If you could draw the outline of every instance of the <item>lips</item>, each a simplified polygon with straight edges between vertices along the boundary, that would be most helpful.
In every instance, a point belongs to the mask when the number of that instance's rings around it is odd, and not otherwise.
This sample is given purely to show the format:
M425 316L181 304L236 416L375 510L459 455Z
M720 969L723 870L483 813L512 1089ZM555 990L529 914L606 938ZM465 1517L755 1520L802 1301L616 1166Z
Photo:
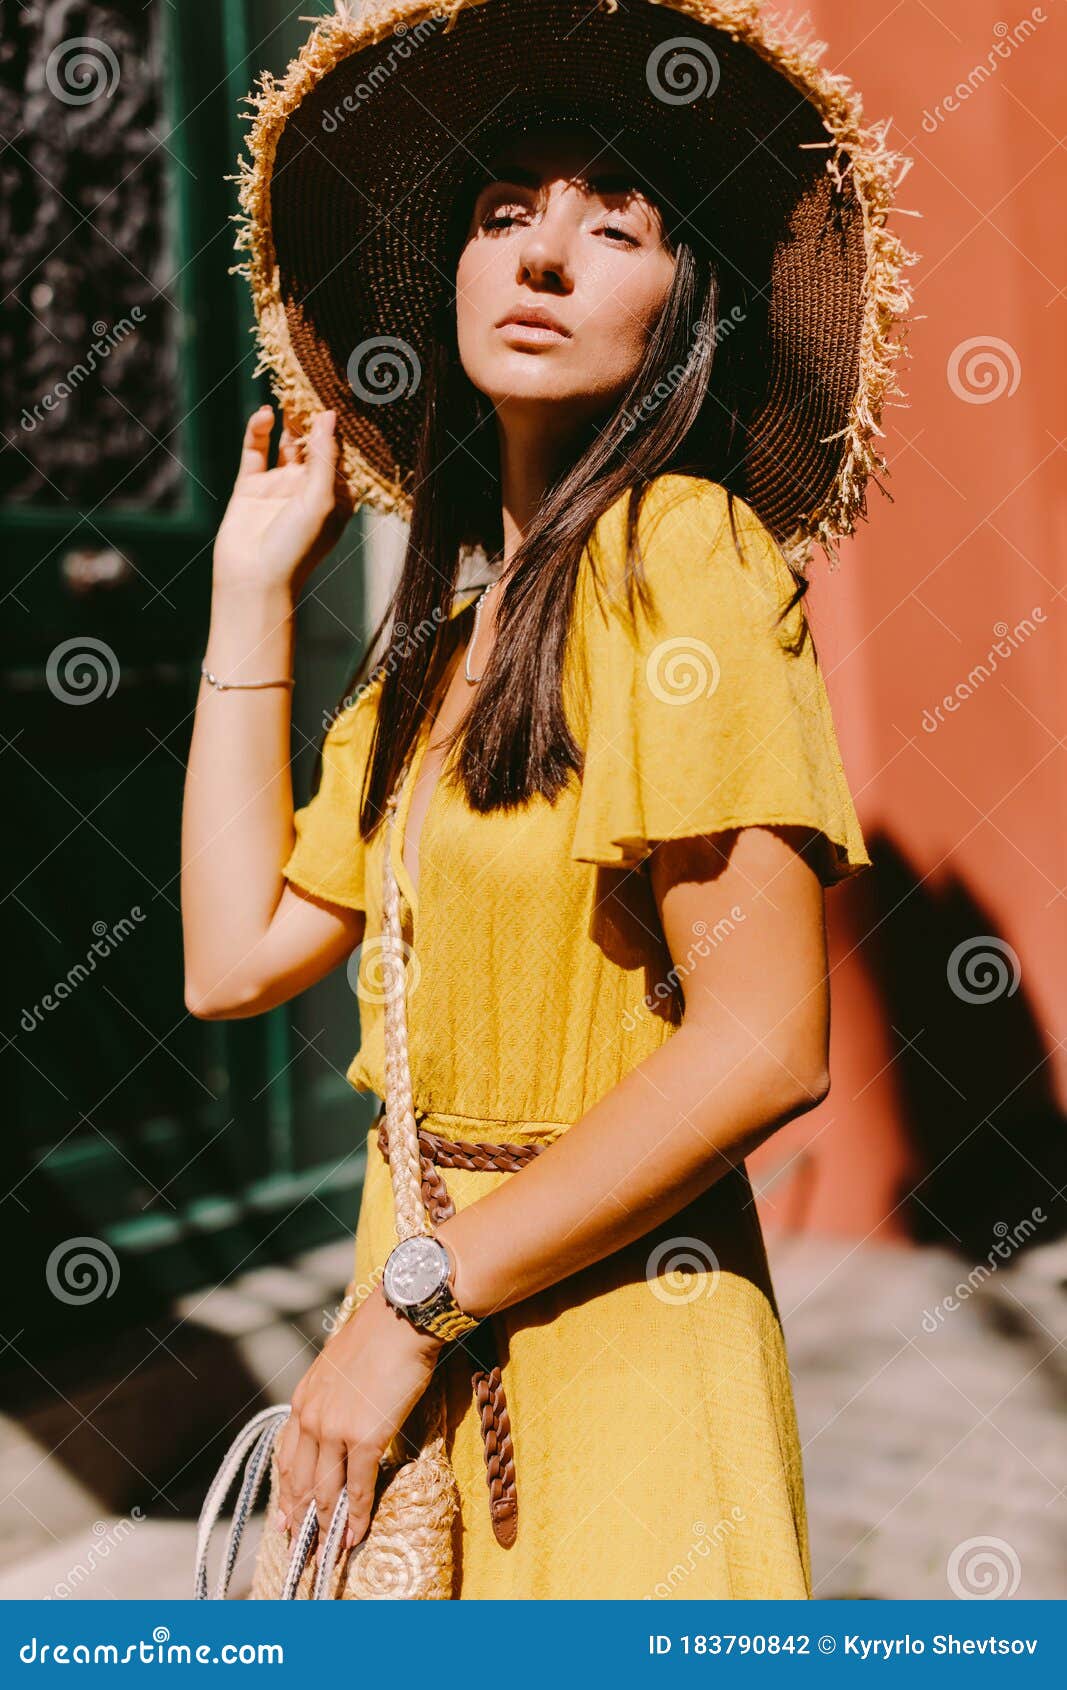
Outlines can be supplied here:
M556 337L570 337L570 332L560 320L547 312L521 310L509 314L497 324L497 328L512 328L537 332Z

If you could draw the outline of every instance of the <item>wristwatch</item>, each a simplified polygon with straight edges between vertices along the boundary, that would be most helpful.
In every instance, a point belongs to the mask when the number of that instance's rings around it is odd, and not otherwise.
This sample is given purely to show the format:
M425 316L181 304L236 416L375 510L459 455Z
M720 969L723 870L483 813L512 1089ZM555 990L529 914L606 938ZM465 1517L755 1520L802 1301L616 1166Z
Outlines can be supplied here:
M461 1309L452 1292L454 1266L450 1252L437 1236L417 1235L401 1241L393 1248L385 1262L382 1281L383 1294L388 1305L419 1329L446 1341L463 1337L482 1323Z

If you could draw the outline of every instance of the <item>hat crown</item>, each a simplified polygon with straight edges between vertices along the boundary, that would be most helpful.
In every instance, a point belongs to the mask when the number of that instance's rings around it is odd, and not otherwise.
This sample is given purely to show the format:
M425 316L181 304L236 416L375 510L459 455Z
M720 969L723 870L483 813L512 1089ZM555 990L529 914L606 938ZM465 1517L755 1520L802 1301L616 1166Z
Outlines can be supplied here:
M787 30L755 0L639 0L590 8L587 0L366 0L335 0L280 79L266 78L254 100L248 159L240 160L238 236L256 309L261 363L299 427L325 405L337 408L343 464L355 501L407 515L423 404L422 373L448 293L449 212L493 128L576 113L618 128L676 166L691 186L692 228L710 230L720 276L741 286L760 327L744 350L748 408L744 456L731 482L801 567L818 540L835 564L836 541L866 515L865 482L889 471L878 446L882 406L900 393L895 368L911 294L904 271L915 259L885 222L908 161L887 145L888 126L863 123L861 100L846 78L820 69L824 47L797 25Z

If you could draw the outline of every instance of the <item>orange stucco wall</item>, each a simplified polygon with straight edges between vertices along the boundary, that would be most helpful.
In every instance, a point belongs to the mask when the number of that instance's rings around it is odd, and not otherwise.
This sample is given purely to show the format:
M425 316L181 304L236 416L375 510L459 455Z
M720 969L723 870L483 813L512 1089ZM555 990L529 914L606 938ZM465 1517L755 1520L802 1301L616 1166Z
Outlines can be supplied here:
M909 403L884 416L892 501L869 489L870 523L841 548L841 568L832 575L818 553L809 604L845 761L875 869L827 895L833 975L832 1093L821 1107L776 1135L750 1161L765 1226L903 1239L925 1236L979 1241L1000 1219L1011 1224L1063 1183L1067 946L1067 599L1067 428L1066 151L1056 143L1062 124L1067 8L963 0L883 6L821 0L809 12L829 47L822 63L856 81L868 120L893 117L892 141L915 161L899 190L901 235L922 257L911 270L915 315L900 368Z

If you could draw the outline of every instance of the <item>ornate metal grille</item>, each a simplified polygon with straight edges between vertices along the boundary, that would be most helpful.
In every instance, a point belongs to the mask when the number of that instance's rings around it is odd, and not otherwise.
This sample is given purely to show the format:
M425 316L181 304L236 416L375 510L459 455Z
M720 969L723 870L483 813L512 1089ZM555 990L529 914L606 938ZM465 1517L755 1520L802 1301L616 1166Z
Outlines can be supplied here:
M180 500L183 477L178 438L181 416L178 370L179 314L172 292L173 266L168 235L168 132L163 97L163 5L136 0L94 5L81 0L44 0L0 7L0 364L4 443L0 458L0 483L7 499L40 507L63 504L169 510Z

